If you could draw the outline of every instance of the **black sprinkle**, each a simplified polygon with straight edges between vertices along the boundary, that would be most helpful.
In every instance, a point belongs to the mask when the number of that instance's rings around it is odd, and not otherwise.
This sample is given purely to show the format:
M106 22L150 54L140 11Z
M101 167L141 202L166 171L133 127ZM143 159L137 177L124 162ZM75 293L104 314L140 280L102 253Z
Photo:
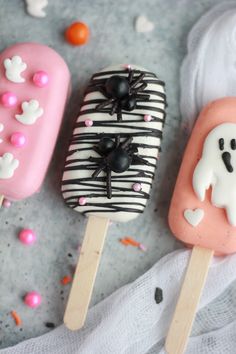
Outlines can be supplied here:
M60 293L62 296L64 293L64 291L62 289Z
M68 253L68 257L73 257L71 253Z
M7 247L10 247L10 244L8 242Z
M46 322L45 325L47 328L53 328L51 329L55 328L55 324L51 322Z
M162 289L157 287L155 290L154 298L157 304L161 303L163 300L163 293Z
M8 323L6 326L5 324L5 328L8 328L9 327Z

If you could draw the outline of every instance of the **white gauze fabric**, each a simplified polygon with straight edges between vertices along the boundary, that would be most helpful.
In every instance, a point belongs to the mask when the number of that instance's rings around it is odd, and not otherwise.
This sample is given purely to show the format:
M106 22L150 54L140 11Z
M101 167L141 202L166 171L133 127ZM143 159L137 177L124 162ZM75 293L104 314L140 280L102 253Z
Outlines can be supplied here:
M207 103L218 98L229 96L236 96L236 2L224 3L216 6L199 19L188 35L187 50L187 54L183 62L180 75L181 87L181 101L180 105L183 122L184 127L191 131L192 126L200 111Z
M88 316L85 327L81 331L71 332L62 325L48 334L26 341L11 348L1 350L0 354L72 354L76 353L83 354L122 354L165 353L163 348L164 340L174 309L189 259L191 251L187 250L179 250L164 257L145 274L134 282L122 288L90 310ZM235 353L236 343L236 299L235 295L236 287L235 277L236 261L236 255L214 259L210 268L208 277L194 325L193 331L189 341L186 354L205 354L212 353L216 354ZM158 304L153 300L156 287L163 289L163 301Z

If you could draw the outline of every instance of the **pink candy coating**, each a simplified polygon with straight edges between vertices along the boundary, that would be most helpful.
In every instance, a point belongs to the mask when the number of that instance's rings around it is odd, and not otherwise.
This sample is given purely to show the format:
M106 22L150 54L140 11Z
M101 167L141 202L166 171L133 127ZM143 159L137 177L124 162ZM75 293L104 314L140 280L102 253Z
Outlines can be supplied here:
M7 199L4 199L3 202L3 207L8 208L11 206L11 201Z
M142 187L140 183L134 183L132 187L135 192L137 192L141 191Z
M146 122L150 122L152 120L152 116L150 115L144 115L144 121Z
M17 97L14 93L10 92L6 92L1 95L1 102L3 106L8 108L11 107L15 106L17 102Z
M49 80L48 74L46 72L42 71L38 71L34 74L33 79L33 81L35 85L41 88L46 86L48 84Z
M86 205L87 201L85 197L80 197L78 201L80 206L82 206Z
M23 133L20 132L16 132L12 134L10 140L11 144L16 147L23 147L25 145L26 141L26 139Z
M91 119L87 119L85 120L85 124L87 127L91 127L93 125L93 121Z
M24 299L24 303L29 307L33 308L37 308L41 303L41 301L42 299L40 294L34 291L32 292L30 292L25 295Z
M29 229L24 229L22 230L21 230L18 236L20 241L24 244L26 245L30 245L34 243L35 243L36 239L36 235L33 230Z

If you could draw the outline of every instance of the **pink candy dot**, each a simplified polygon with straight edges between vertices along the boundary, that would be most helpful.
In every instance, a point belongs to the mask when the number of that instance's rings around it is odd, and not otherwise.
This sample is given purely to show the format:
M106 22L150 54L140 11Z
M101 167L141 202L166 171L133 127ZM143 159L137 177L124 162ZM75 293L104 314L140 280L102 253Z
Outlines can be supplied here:
M85 124L87 127L91 127L93 125L93 121L91 119L87 119L85 120Z
M11 201L7 199L4 199L3 203L3 207L8 208L11 206Z
M25 145L26 141L26 139L23 133L19 132L16 132L11 135L10 140L11 144L16 147L23 147Z
M146 122L150 122L152 120L152 116L150 115L144 115L144 121Z
M30 292L25 295L24 299L24 303L29 307L33 308L37 308L41 303L42 299L40 294L36 292L32 291L34 292Z
M1 95L1 102L3 106L8 108L11 107L15 106L17 102L17 97L14 93L10 92L6 92Z
M131 68L131 65L130 64L126 64L125 63L124 68L129 70L130 72Z
M140 183L134 183L132 187L135 192L137 192L141 191L142 187Z
M21 230L18 236L20 241L24 244L26 245L30 245L34 243L35 243L36 239L36 235L33 230L29 229L24 229L22 230Z
M85 197L80 197L78 201L80 206L82 206L86 205L87 201Z
M41 88L46 86L48 84L49 80L48 74L46 72L42 71L37 71L33 76L33 81L35 85Z

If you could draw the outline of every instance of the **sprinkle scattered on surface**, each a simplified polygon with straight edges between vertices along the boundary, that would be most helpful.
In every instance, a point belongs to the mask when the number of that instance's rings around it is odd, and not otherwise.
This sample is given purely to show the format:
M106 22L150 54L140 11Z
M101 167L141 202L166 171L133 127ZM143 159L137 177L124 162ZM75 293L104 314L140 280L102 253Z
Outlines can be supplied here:
M20 317L16 312L17 311L11 311L11 315L15 322L16 326L18 326L22 325L22 321Z
M121 239L120 238L120 242L124 245L126 246L130 245L134 247L138 247L140 249L145 252L146 250L147 252L147 250L146 246L130 237L125 237Z
M157 304L161 303L163 300L163 292L161 288L157 287L155 290L154 298Z
M72 280L71 276L67 275L69 276L64 276L61 280L61 284L64 285L66 285L72 282Z
M51 322L46 322L45 325L45 327L53 329L55 328L55 324Z

